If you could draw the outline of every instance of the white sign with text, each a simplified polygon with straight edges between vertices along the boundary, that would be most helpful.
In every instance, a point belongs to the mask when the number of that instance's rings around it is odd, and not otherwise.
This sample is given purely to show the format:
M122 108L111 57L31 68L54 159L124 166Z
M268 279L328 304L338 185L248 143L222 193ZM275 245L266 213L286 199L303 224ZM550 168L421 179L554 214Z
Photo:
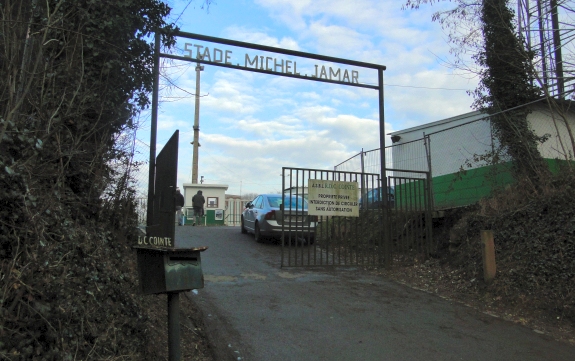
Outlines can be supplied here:
M359 190L357 182L334 181L310 179L308 183L308 212L310 215L325 216L336 216L359 217Z

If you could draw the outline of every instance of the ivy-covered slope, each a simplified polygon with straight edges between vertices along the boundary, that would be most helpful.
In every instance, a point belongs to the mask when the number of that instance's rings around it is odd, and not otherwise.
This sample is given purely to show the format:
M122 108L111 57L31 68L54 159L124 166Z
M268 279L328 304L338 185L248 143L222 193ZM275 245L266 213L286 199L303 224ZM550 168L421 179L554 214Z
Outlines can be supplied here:
M152 46L148 41L152 29L163 28L163 45L171 45L170 26L164 20L171 9L161 1L155 0L7 0L0 3L0 360L154 360L158 358L151 345L147 326L149 308L137 293L132 251L128 248L136 222L133 206L134 192L127 186L133 167L128 139L135 128L135 115L148 104L148 94L152 86Z
M575 201L575 185L572 173L565 171L557 177L537 195L525 195L520 186L511 187L491 199L482 201L480 210L464 215L462 219L456 226L455 234L460 234L457 247L452 247L450 255L445 257L457 271L455 277L462 281L460 292L486 296L512 306L527 308L548 318L575 325L575 209L573 205ZM488 286L481 282L483 276L480 231L486 229L493 230L496 250L497 276Z

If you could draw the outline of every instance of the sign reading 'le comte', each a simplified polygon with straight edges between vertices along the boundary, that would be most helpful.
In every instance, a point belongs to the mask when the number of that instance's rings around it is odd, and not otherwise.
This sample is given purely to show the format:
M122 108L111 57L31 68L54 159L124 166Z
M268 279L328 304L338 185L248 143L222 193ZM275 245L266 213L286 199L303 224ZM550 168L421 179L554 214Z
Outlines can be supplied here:
M216 48L211 49L202 45L189 43L185 43L184 48L184 57L200 59L211 62L237 66L299 76L330 80L336 80L346 83L359 84L358 79L359 75L358 71L336 68L335 70L331 67L314 65L314 71L309 74L303 74L298 71L297 62L291 60L274 58L269 56L244 54L243 63L233 61L234 55L231 50L223 50Z
M308 212L310 215L325 216L336 216L359 217L359 204L358 200L359 192L358 183L356 182L321 180L310 179L308 183Z

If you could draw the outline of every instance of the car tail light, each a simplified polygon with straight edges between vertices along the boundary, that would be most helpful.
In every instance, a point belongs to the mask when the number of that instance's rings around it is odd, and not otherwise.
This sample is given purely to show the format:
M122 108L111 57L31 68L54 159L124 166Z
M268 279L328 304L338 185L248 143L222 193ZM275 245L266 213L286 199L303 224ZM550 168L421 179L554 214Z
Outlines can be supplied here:
M275 210L273 210L269 211L269 212L265 214L264 219L269 220L274 220L276 219Z
M311 222L318 222L318 216L316 215L311 215L313 216L309 216L310 223Z

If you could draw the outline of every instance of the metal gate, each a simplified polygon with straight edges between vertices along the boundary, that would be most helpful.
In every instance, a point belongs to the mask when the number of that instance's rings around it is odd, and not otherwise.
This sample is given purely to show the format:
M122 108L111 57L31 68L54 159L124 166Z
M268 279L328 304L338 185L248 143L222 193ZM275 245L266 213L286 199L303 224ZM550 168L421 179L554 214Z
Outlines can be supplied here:
M430 173L422 171L389 170L393 175L388 177L388 187L394 191L395 202L389 213L389 224L391 249L393 253L393 260L410 262L419 257L426 257L435 251L432 236L432 198Z
M304 206L288 213L284 208L281 244L281 267L343 266L389 266L396 260L401 260L407 257L427 256L431 248L431 232L430 181L428 172L416 172L388 169L389 175L383 183L379 174L295 168L282 167L282 188L284 196L284 204L295 197L296 201ZM308 196L310 180L314 183L317 181L352 182L357 185L357 205L346 203L359 208L358 216L312 215L314 205ZM291 219L304 219L297 228L289 225Z

